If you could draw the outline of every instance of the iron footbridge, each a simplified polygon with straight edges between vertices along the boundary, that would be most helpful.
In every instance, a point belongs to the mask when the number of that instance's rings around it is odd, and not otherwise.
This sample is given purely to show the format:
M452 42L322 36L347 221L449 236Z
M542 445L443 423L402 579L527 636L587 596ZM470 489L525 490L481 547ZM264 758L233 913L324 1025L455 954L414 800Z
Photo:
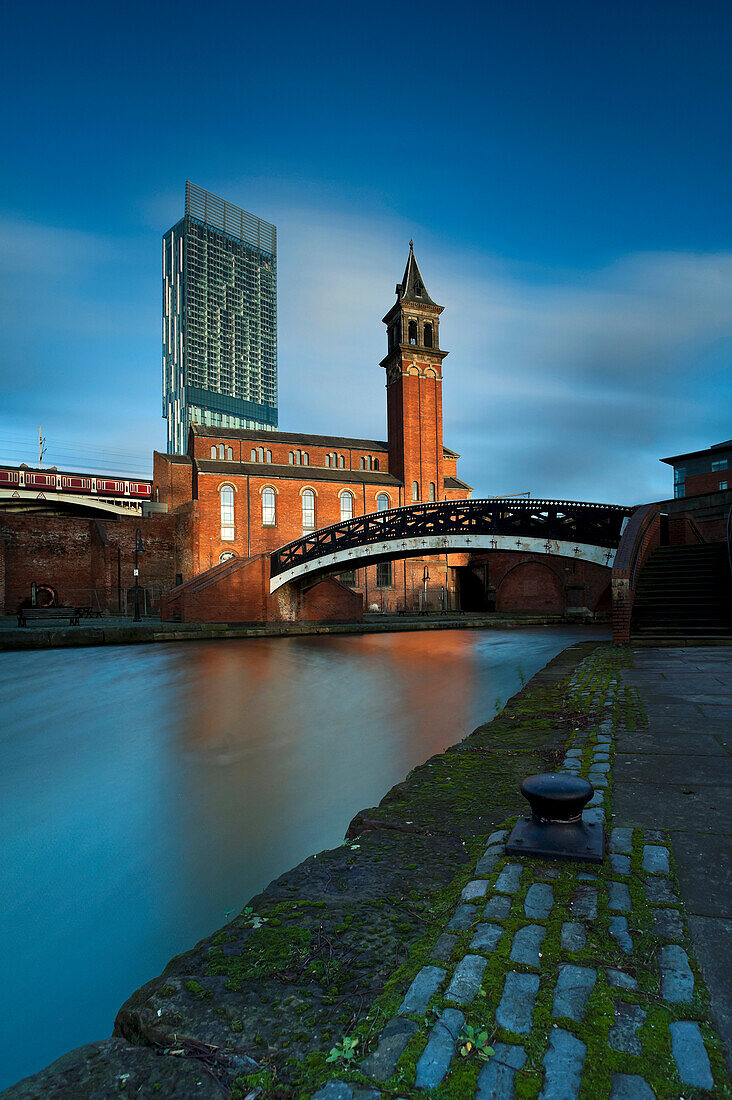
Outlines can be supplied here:
M455 552L498 550L522 551L577 559L611 567L622 532L633 509L617 505L558 500L491 498L423 503L371 513L310 532L272 552L270 566L270 593L293 581L355 569L374 562Z

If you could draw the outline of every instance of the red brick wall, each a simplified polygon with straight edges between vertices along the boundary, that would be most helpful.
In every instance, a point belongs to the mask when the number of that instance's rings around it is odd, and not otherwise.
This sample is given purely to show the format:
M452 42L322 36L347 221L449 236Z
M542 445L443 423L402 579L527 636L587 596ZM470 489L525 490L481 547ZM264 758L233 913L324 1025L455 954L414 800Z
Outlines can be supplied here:
M443 492L444 469L441 380L438 366L406 360L401 365L401 374L387 386L388 422L390 469L394 476L403 481L406 504L412 503L412 482L418 482L420 502L429 500L429 483L434 482L436 498L441 499Z
M152 589L173 585L176 572L182 571L176 546L176 518L170 515L111 517L100 520L70 516L9 513L0 516L0 537L4 544L3 586L5 593L2 610L9 614L15 612L20 602L30 595L31 582L50 584L57 592L60 603L85 605L96 604L95 591L103 609L117 610L118 588L118 548L122 588L134 585L133 569L135 530L139 525L146 552L139 555L140 585Z
M198 622L355 621L362 617L363 603L361 596L331 578L326 578L305 591L296 585L288 585L269 596L269 555L263 554L245 560L237 559L223 564L203 573L163 596L161 600L161 618L165 621Z
M168 455L153 451L153 499L174 508L192 499L193 495L193 467L191 461L171 461Z
M457 477L457 458L452 456L443 454L443 477Z
M720 483L727 483L728 486L732 485L732 471L728 470L719 471L687 476L685 480L685 491L684 498L719 491Z
M193 572L184 574L184 578L217 565L221 554L232 551L242 558L271 551L302 535L302 488L311 487L316 495L315 526L320 527L340 522L340 493L349 490L354 498L353 516L377 511L377 496L385 492L393 508L401 504L398 487L369 485L357 482L307 480L307 471L301 468L294 479L199 474L195 517L191 527L194 546L191 557L195 564ZM358 569L356 586L363 595L369 608L376 603L380 609L395 611L404 606L406 581L407 606L416 605L425 563L430 571L430 599L433 604L439 600L439 588L443 585L452 591L455 585L442 557L392 562L392 586L386 589L376 589L377 569L375 565ZM233 542L221 540L220 491L224 484L234 486L235 537ZM263 526L261 492L266 487L275 488L276 526ZM450 498L460 498L460 491L450 490ZM455 556L450 555L450 566Z
M233 550L241 556L271 551L302 535L302 489L311 488L315 494L315 525L320 527L340 522L340 493L349 490L353 497L353 516L377 511L377 496L383 492L388 496L391 508L399 505L399 489L395 486L364 485L360 482L308 480L306 469L301 468L293 479L262 476L199 474L196 535L201 569L218 563L221 553ZM231 485L234 489L235 537L233 542L221 540L220 492L223 485ZM267 486L275 489L275 526L264 526L262 520L262 490Z
M561 578L551 566L533 561L526 561L516 565L503 576L497 591L496 610L500 612L523 611L527 610L563 613L565 609L565 593Z
M488 584L496 593L496 611L541 611L562 613L567 610L583 607L595 612L607 605L611 573L609 568L590 562L562 557L498 550L471 555L470 566L487 564Z
M307 591L303 591L294 585L285 586L274 594L269 600L269 614L272 619L283 619L289 621L351 622L360 620L363 615L363 600L360 594L356 593L333 578L325 578Z
M252 450L263 449L272 453L272 464L290 465L289 454L296 451L306 452L309 460L308 465L312 467L326 467L326 455L334 454L345 459L344 469L360 469L361 458L370 458L378 461L378 472L389 472L388 450L380 448L364 449L343 447L334 445L320 446L309 443L279 442L269 433L263 432L255 438L242 440L234 437L209 437L202 434L193 436L193 454L196 459L212 460L211 448L216 445L218 461L218 449L220 445L232 449L234 462L250 462ZM307 473L307 467L297 466L298 472ZM223 454L228 455L228 449Z

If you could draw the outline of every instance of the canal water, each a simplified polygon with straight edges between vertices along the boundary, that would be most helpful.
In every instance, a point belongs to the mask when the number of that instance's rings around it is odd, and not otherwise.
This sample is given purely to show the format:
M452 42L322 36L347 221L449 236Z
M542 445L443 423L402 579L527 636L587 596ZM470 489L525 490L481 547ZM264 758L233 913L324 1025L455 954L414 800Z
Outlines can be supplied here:
M602 630L562 627L237 640L2 654L0 684L4 721L0 736L0 862L3 886L0 913L3 971L0 993L0 1088L35 1071L70 1048L110 1035L116 1010L135 988L158 973L169 959L216 929L275 877L314 852L338 845L354 813L376 802L413 767L467 735L559 651L577 640L606 636Z

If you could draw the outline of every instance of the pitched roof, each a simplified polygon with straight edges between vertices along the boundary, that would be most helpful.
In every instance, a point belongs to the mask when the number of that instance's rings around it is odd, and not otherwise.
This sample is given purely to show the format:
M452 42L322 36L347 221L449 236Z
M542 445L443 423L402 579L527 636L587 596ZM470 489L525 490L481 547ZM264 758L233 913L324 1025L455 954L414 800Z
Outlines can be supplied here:
M447 489L464 489L472 491L473 487L456 477L449 476L444 478L444 487Z
M266 443L267 441L291 444L307 444L315 446L350 448L359 450L387 452L388 448L386 441L380 441L356 438L261 430L262 429L241 429L205 426L193 422L191 429L194 435L203 438L251 440Z
M190 456L186 454L168 453L164 452L154 451L153 454L158 455L169 462L176 464L191 464L192 460Z
M196 459L196 465L200 474L248 475L276 479L293 479L301 482L314 481L334 481L343 484L352 483L399 487L402 483L392 475L384 472L325 468L314 466L265 463L240 462L203 459Z
M402 282L396 286L396 292L400 300L436 305L428 293L413 251L413 241L410 240L410 250Z

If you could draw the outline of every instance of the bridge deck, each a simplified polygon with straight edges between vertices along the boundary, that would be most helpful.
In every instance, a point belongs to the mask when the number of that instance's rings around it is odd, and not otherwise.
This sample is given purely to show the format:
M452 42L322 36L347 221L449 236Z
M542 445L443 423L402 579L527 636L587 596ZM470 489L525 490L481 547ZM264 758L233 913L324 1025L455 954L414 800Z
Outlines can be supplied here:
M307 533L273 552L271 556L271 591L304 575L343 571L377 560L456 551L498 549L517 550L578 558L610 566L625 523L633 510L619 505L571 501L488 498L484 499L422 503L368 514Z

